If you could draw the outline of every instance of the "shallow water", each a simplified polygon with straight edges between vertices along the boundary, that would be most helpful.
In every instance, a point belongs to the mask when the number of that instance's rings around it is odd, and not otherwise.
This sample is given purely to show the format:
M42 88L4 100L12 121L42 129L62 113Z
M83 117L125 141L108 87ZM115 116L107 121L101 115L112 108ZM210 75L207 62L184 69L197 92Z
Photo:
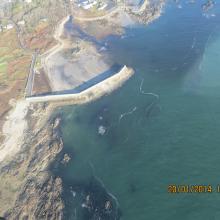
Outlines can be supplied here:
M126 64L136 69L136 75L121 88L110 95L102 98L95 102L83 106L67 107L61 110L64 120L62 129L65 147L63 151L71 155L71 162L67 165L60 165L54 168L55 174L63 177L65 189L64 196L66 207L65 219L101 219L144 220L148 219L153 220L164 219L171 220L220 219L219 205L220 194L216 192L210 193L188 193L171 194L167 192L168 184L187 185L206 185L210 184L214 187L220 184L219 170L220 166L220 74L219 70L220 52L220 24L219 3L204 15L201 9L201 1L191 4L181 0L179 4L169 3L160 18L148 26L133 27L127 30L124 38L110 37L106 39L112 58L120 64ZM106 201L110 201L111 209L106 208ZM101 125L104 130L104 135L99 134Z

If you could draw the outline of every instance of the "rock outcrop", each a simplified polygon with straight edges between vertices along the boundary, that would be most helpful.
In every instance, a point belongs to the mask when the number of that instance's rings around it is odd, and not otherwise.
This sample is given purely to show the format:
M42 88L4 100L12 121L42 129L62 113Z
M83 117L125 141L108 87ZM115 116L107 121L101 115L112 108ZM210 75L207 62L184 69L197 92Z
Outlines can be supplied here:
M49 171L49 167L57 157L63 147L63 143L61 138L60 125L61 119L58 117L48 120L40 130L36 126L38 126L37 119L30 114L28 120L33 122L29 126L30 131L29 134L29 139L25 142L26 147L16 157L14 161L2 167L1 170L8 179L12 176L12 172L17 177L17 181L20 180L19 190L13 205L2 215L7 219L13 220L24 219L32 220L49 219L56 219L58 220L63 219L63 213L64 205L61 198L62 190L62 182L61 178L53 176Z

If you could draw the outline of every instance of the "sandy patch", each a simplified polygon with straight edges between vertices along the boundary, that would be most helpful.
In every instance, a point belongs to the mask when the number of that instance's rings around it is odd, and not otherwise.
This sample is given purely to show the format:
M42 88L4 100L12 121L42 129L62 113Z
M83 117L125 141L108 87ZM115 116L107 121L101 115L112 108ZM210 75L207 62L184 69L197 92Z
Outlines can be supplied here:
M27 122L25 119L26 115L27 115L29 103L24 100L20 101L19 101L14 104L14 106L13 110L11 110L9 114L6 118L6 121L3 126L3 134L5 137L5 139L3 143L0 148L0 162L1 162L9 155L11 156L15 154L19 151L22 144L24 140L24 133L27 128Z
M67 52L72 50L71 49L55 54L47 60L48 76L50 80L51 88L52 86L53 91L61 91L65 90L72 89L95 77L104 72L109 71L110 67L104 60L102 56L101 56L93 45L85 42L77 46L81 47L79 53L75 53L65 56L65 53L69 53Z

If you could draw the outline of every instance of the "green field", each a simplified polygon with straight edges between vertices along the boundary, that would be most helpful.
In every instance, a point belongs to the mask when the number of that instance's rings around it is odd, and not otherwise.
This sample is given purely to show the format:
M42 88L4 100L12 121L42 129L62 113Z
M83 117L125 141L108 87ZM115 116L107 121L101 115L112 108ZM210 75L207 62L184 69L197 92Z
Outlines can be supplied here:
M7 63L6 62L2 62L1 64L0 62L0 73L5 73L7 70Z
M27 76L28 70L30 63L30 55L24 52L19 46L15 30L11 30L6 32L0 33L0 84L9 85L10 85L12 81L21 80L25 80L26 76Z

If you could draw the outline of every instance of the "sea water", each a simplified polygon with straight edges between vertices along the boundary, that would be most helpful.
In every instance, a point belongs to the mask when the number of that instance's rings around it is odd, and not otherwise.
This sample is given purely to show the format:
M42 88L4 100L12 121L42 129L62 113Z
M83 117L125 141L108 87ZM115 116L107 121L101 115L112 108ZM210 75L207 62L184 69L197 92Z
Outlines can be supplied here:
M179 1L178 3L168 2L160 18L149 25L128 27L123 37L110 36L106 40L106 44L113 60L121 65L125 64L135 69L135 76L119 89L111 94L87 105L65 107L60 110L63 117L63 124L62 128L64 143L63 154L68 153L72 160L66 165L61 164L53 169L54 173L62 177L64 186L65 219L94 220L98 219L147 220L195 220L220 219L220 195L215 188L220 182L220 46L220 4L218 0L211 11L203 12L201 6L204 1L196 1L192 3L188 1ZM173 185L212 185L213 193L168 193L168 186Z

